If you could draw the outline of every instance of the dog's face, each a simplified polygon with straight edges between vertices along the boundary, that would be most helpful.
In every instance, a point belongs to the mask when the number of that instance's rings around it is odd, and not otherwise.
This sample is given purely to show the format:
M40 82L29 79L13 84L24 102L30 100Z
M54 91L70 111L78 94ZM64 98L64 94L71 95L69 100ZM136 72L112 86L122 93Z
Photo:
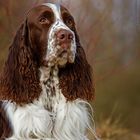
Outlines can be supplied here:
M30 41L32 45L37 48L33 48L36 52L37 56L39 54L38 58L42 60L38 60L41 61L42 65L50 66L57 65L62 66L66 64L67 62L69 63L73 63L75 58L76 48L75 29L75 25L73 17L71 15L67 9L59 5L57 5L48 3L40 6L36 7L30 11L27 17L27 23L29 28L30 40Z

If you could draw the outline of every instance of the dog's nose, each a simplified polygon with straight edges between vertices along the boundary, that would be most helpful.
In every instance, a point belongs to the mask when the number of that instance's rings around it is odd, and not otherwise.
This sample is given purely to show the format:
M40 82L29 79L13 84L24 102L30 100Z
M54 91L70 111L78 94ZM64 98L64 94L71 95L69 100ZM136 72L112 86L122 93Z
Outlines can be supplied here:
M73 35L72 32L65 29L63 29L59 30L56 34L57 38L57 42L58 41L60 45L65 44L69 44L73 39ZM68 46L69 46L70 45L68 45Z

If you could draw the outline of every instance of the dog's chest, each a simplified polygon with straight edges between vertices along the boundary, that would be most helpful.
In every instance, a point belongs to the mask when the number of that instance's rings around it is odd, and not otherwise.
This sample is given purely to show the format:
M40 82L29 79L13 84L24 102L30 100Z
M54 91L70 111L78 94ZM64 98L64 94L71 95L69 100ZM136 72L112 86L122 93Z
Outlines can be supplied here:
M62 93L61 94L61 89L59 87L59 81L58 74L57 70L54 70L49 76L49 77L46 81L44 77L44 80L42 80L41 85L42 89L42 93L40 97L39 102L43 104L41 105L43 105L45 109L54 114L55 113L57 113L57 108L58 104L62 103L61 102L65 103L66 101L66 100Z
M57 77L57 73L56 71L51 75L48 76L50 77L46 80L41 80L42 93L41 94L39 99L35 101L31 104L27 104L27 105L23 107L17 106L14 104L8 103L5 107L8 116L11 123L13 127L13 131L14 133L12 138L19 139L31 139L29 138L37 139L48 138L48 140L51 140L51 138L62 140L77 140L77 139L81 140L84 134L85 130L88 125L89 121L88 118L88 114L85 102L81 100L77 100L72 102L67 102L65 98L61 92L61 90L59 87L59 78Z
M61 91L59 88L59 80L57 76L57 71L54 70L53 73L50 74L48 79L46 80L42 80L40 84L42 88L42 92L38 100L34 101L32 104L28 104L24 106L18 106L12 103L7 103L5 106L6 111L12 125L14 134L15 137L24 138L42 138L46 137L51 138L53 134L52 135L53 131L55 125L58 113L59 112L64 109L63 107L65 106L66 102L65 98L61 92Z

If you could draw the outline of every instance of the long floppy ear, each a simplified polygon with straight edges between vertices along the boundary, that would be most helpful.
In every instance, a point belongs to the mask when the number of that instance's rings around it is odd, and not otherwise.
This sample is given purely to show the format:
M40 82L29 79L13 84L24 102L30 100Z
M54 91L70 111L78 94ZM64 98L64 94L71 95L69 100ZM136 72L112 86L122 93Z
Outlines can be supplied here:
M4 69L0 79L0 100L8 100L16 102L18 104L30 103L31 102L35 99L39 97L41 90L40 86L39 85L39 80L37 68L37 64L36 64L31 50L31 46L29 36L29 32L27 23L27 19L20 27L17 32L12 44L9 49L9 53L7 61L6 61Z
M90 101L91 100L94 98L94 93L95 89L94 88L94 84L92 78L92 71L90 66L87 61L85 53L83 49L80 44L79 38L75 29L76 41L77 47L77 51L75 61L73 64L67 64L66 67L60 69L59 75L60 79L60 87L62 91L62 92L67 99L71 101L79 98L82 99Z

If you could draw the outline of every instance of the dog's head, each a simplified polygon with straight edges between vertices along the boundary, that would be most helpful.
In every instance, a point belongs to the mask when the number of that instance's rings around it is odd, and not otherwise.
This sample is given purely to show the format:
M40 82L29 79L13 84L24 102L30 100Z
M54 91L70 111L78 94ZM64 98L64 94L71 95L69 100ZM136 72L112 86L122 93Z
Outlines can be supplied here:
M24 22L21 25L17 32L12 44L10 47L9 52L8 58L5 65L4 71L1 78L0 87L0 99L15 101L17 103L27 103L31 102L39 97L41 93L40 81L40 77L39 71L41 67L50 67L58 66L59 70L58 76L59 78L59 85L65 97L69 100L74 100L78 98L89 100L93 98L93 94L94 89L92 79L90 67L86 59L85 53L83 49L80 44L79 38L76 31L74 19L67 9L62 6L54 4L46 3L33 8L29 11Z
M32 48L34 52L38 58L39 65L47 65L51 66L56 65L62 66L66 64L67 62L69 63L73 63L75 59L76 49L76 44L78 44L78 41L76 35L75 24L74 19L67 9L62 6L54 4L47 3L36 7L31 10L28 14L27 16L26 23L25 23L28 28L29 37L30 37L29 43L32 44Z

